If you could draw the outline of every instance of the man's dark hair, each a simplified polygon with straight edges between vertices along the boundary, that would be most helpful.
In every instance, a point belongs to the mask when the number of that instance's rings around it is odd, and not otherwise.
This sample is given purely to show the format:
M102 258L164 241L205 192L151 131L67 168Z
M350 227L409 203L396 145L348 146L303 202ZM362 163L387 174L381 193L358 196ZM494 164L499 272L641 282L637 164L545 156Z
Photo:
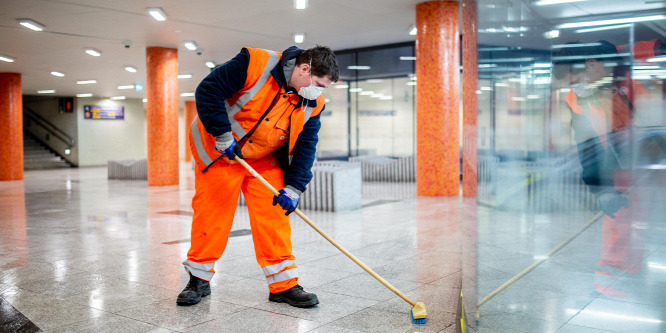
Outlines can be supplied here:
M564 47L559 47L552 53L553 70L553 74L556 79L561 79L568 74L577 74L585 70L585 65L587 61L593 59L603 61L622 61L622 59L617 53L616 47L608 41L601 40L594 43L584 44L577 41L565 44Z
M337 59L333 51L329 47L317 45L318 46L305 50L297 57L296 64L297 66L303 63L311 63L311 74L320 77L325 77L330 75L332 81L337 82L339 78L339 69Z

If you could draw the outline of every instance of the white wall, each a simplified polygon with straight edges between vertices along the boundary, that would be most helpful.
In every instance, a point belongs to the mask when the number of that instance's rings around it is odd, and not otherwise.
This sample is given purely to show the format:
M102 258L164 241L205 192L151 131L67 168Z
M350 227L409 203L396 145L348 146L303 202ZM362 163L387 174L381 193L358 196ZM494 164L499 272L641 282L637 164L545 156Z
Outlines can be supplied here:
M88 98L77 98L75 103L78 122L78 146L79 166L95 166L106 165L108 160L145 159L147 155L147 146L146 113L144 104L141 99L132 99L113 101L108 99ZM84 119L83 109L85 105L124 105L124 120L116 120Z

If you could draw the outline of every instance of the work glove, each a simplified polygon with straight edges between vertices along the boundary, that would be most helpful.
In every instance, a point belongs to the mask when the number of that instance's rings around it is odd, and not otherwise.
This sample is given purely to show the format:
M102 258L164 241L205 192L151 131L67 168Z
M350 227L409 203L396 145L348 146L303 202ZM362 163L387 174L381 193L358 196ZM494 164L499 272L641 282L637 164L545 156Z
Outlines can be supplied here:
M597 198L603 210L605 215L607 215L611 218L615 218L614 214L618 211L623 207L627 208L629 207L627 198L621 193L614 189L610 189L608 190L604 190L598 193L597 194Z
M273 201L273 206L279 203L282 208L286 211L285 215L287 216L291 213L297 208L299 199L301 192L294 188L288 185L279 191L279 196L274 196Z
M224 154L229 160L234 160L234 156L237 155L242 159L244 158L241 151L241 147L238 144L231 131L230 131L216 137L215 145L215 149L219 152Z

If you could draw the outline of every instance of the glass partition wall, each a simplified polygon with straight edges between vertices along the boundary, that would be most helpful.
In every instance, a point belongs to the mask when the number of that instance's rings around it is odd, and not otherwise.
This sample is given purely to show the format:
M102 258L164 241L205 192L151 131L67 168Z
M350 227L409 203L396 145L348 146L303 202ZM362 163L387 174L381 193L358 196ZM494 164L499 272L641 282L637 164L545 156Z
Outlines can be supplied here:
M476 283L471 289L476 304L466 304L468 330L482 332L666 332L666 249L666 54L663 4L609 0L549 5L558 2L479 1L479 19L478 144L479 150L477 207L474 220L466 220L476 232ZM478 308L478 326L475 313Z

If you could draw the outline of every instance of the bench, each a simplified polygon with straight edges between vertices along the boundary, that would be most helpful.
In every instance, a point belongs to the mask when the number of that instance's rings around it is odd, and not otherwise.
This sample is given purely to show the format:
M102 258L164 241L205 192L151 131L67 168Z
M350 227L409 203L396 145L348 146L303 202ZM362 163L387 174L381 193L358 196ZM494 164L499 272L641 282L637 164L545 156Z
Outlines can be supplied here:
M366 156L349 157L349 161L359 163L361 164L363 179L365 181L407 182L414 182L416 179L416 171L415 156L409 156L396 158L381 156Z
M117 160L119 161L110 160L107 162L108 174L108 179L136 180L147 180L147 159L142 159L140 160Z

